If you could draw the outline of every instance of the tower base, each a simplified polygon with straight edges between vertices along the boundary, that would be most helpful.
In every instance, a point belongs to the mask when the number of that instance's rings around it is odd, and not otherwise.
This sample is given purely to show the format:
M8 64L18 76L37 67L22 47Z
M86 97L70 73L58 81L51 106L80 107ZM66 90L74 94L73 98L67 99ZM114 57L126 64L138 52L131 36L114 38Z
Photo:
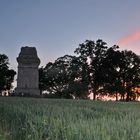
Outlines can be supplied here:
M18 96L39 96L40 94L40 90L39 89L31 88L16 88L15 91L15 95Z

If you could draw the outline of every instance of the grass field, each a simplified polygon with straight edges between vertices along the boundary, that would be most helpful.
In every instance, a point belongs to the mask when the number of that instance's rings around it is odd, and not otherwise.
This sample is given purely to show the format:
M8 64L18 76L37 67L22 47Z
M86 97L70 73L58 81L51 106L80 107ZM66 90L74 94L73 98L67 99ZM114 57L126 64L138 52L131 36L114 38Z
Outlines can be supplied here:
M136 103L132 102L128 103L118 102L103 102L95 101L97 102L82 100L66 100L50 99L28 98L6 97L0 97L0 140L140 140L140 103L136 102Z

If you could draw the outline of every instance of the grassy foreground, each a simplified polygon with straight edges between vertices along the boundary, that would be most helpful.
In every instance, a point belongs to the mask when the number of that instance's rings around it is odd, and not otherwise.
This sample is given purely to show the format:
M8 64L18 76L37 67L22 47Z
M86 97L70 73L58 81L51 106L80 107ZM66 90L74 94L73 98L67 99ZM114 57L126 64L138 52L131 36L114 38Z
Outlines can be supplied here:
M98 102L79 100L69 100L47 99L21 98L12 97L14 98L6 97L0 97L0 140L140 140L140 103L133 103L111 102Z

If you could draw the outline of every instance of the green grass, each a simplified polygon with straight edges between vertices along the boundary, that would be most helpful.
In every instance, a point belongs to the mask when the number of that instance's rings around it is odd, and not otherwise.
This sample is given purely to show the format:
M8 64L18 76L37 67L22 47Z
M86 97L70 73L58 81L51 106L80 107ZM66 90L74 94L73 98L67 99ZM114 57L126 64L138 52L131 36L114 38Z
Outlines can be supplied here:
M140 103L136 102L137 103L109 102L97 102L82 100L62 100L54 99L24 98L20 98L14 97L12 98L8 97L0 97L0 140L140 140Z

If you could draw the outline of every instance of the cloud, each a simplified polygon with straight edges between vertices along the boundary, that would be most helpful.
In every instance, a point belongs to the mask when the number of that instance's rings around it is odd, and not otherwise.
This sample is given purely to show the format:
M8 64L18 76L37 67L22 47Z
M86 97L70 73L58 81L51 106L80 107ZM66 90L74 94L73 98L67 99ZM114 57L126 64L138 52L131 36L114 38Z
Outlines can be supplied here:
M119 41L118 42L119 46L124 46L135 43L136 41L140 40L140 30L135 32L134 32L126 36Z

